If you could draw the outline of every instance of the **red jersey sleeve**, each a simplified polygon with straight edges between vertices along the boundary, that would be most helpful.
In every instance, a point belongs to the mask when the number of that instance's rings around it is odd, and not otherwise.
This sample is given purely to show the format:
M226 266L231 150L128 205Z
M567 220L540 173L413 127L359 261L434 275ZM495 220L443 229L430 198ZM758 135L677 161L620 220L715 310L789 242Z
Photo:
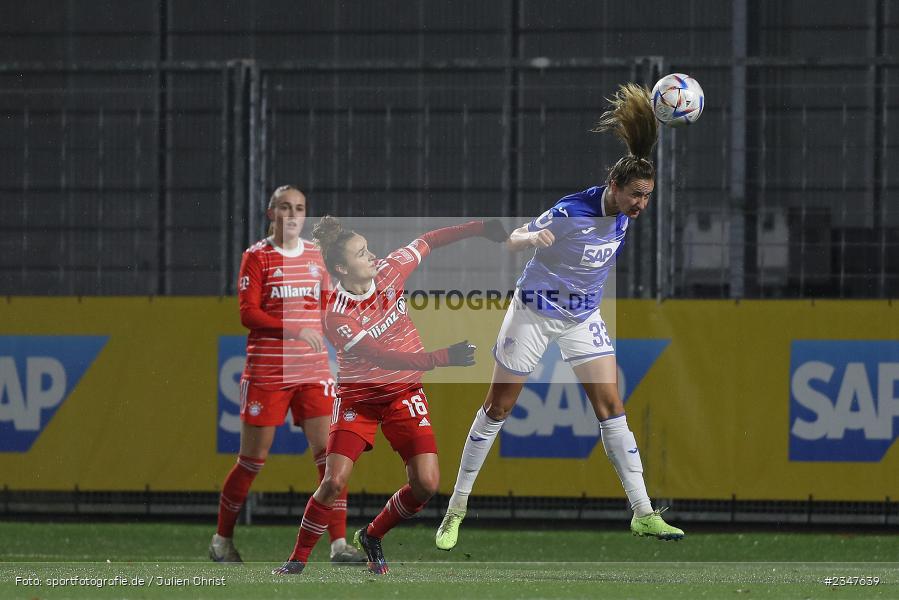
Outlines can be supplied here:
M385 369L428 371L438 366L446 366L448 362L448 355L445 349L434 352L402 352L387 349L384 345L368 335L368 331L362 328L357 321L346 316L333 313L328 313L325 320L325 331L330 341L339 351L356 354L363 357L380 368Z
M430 231L424 234L419 238L427 243L429 247L433 249L448 245L463 239L484 235L485 223L482 221L471 221L460 225L452 226Z
M238 292L239 308L242 324L247 328L253 330L265 330L270 336L283 338L283 323L281 319L268 314L261 308L263 284L263 275L262 266L258 257L255 253L247 251L243 255L239 273Z
M390 265L399 272L402 279L407 279L429 253L430 249L429 245L421 238L417 238L407 245L390 253L385 259Z
M386 257L387 261L401 273L404 280L417 268L432 249L441 247L463 239L483 235L485 227L484 221L472 221L464 224L433 230L422 235L403 248L399 248Z

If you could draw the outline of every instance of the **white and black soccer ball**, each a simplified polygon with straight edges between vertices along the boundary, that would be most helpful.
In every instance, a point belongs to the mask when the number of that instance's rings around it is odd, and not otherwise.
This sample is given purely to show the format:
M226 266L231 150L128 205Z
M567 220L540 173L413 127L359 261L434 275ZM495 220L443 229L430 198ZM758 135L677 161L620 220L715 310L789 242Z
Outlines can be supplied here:
M655 116L662 124L672 127L679 127L694 123L699 119L704 107L704 93L699 83L693 78L687 75L679 73L674 73L662 77L654 86L651 93L651 102Z

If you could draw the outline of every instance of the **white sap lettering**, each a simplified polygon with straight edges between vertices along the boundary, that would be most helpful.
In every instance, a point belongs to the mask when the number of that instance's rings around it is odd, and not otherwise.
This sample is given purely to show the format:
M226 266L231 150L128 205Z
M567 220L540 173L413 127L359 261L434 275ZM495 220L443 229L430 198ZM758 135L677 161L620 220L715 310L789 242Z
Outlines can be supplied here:
M896 394L896 385L899 380L899 363L879 363L878 368L878 427L877 431L879 435L878 439L893 439L893 421L899 414L899 398Z
M810 361L800 366L794 373L791 382L791 391L797 402L805 408L816 414L816 419L812 421L806 421L798 417L791 428L792 435L804 440L816 440L822 438L827 434L833 413L833 406L830 399L824 394L813 389L810 384L813 379L828 383L834 372L833 366L819 361Z
M611 242L603 245L585 245L581 262L581 266L597 267L601 267L609 261L620 246L620 242Z
M14 422L17 430L19 428L19 424L26 412L25 398L15 365L14 358L5 356L0 358L0 422Z
M519 397L518 406L525 409L527 415L523 418L508 418L505 427L507 433L517 436L528 436L532 435L551 436L557 427L572 427L572 435L597 437L599 433L599 422L582 398L580 385L575 381L563 381L566 377L566 371L570 371L569 365L560 361L554 367L551 383L548 387L545 400L540 398L533 390L525 387ZM562 406L562 398L567 399L567 407Z
M543 419L543 400L531 389L526 387L521 390L517 404L517 407L524 410L527 414L523 417L514 416L510 415L507 419L503 430L508 434L515 436L523 437L530 436L537 432L538 427Z
M846 370L841 384L827 437L829 439L842 439L847 429L854 430L864 429L866 438L871 439L872 434L876 434L877 420L877 413L870 385L865 368L864 363L852 362L847 364ZM853 399L857 399L858 410L852 410Z
M29 357L26 361L27 395L28 413L35 430L40 429L40 418L41 410L52 408L61 403L64 397L67 383L65 369L60 361L52 357ZM42 388L45 376L49 377L50 383L47 389Z
M571 427L574 435L578 436L599 435L599 429L598 422L593 415L588 415L581 397L579 384L571 382L567 383L554 383L549 386L544 411L544 417L537 431L538 435L551 436L556 427ZM561 402L564 396L567 400L567 407L562 407Z
M221 429L230 433L240 433L241 427L239 414L240 400L239 378L245 367L245 356L234 356L224 361L219 374L219 387L223 396L238 408L234 413L223 411L220 416L219 425Z
M24 394L12 357L1 357L0 362L0 397L6 397L6 402L0 401L0 421L12 421L18 431L39 431L41 426L41 411L57 406L64 398L66 386L66 372L61 362L52 357L27 357L26 362L26 385ZM45 376L49 378L49 386L45 389L43 385Z

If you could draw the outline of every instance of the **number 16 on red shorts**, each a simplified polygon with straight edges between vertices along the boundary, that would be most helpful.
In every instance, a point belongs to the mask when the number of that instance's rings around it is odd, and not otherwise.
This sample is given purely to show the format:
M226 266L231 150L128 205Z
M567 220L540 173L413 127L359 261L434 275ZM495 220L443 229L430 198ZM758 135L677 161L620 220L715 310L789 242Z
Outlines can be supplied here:
M438 452L432 428L427 397L420 387L400 393L391 402L381 403L373 403L362 401L346 404L337 398L334 403L328 451L345 455L355 461L362 452L373 448L377 427L380 422L382 431L394 450L399 453L405 462L417 454ZM347 444L342 442L348 438L339 431L353 433L364 441L364 445Z

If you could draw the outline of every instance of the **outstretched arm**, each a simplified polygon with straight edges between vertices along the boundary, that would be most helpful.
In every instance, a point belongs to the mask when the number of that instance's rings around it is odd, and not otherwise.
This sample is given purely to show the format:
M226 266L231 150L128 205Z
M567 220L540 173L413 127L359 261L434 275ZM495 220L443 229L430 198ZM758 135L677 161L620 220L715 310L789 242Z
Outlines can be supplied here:
M431 249L436 248L450 244L460 240L472 237L482 237L497 242L505 242L509 236L499 220L492 219L487 221L472 221L464 224L442 228L425 233L419 238L426 242Z
M420 236L407 245L396 250L386 257L401 273L404 279L408 277L417 268L432 249L448 245L466 238L477 237L483 237L499 243L507 240L509 236L500 222L496 219L485 221L473 221L459 225L442 228L430 231Z

